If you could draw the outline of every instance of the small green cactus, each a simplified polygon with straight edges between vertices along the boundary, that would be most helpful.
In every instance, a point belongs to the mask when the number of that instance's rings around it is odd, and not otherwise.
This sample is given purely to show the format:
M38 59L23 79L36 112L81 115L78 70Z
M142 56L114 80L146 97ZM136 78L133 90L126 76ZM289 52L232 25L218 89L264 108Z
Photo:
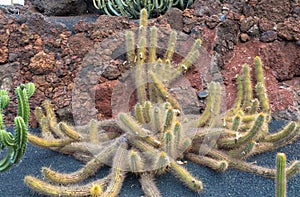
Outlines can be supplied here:
M26 85L22 84L16 88L16 93L18 101L18 112L17 116L14 120L15 130L15 136L5 130L5 126L3 120L3 116L2 112L4 108L8 106L10 100L6 91L4 90L0 90L0 151L5 148L9 148L7 154L0 162L0 172L3 172L9 169L12 165L16 164L20 161L24 154L26 147L27 141L28 121L29 123L30 110L28 100L28 98L32 96L34 92L35 88L33 83L27 83Z

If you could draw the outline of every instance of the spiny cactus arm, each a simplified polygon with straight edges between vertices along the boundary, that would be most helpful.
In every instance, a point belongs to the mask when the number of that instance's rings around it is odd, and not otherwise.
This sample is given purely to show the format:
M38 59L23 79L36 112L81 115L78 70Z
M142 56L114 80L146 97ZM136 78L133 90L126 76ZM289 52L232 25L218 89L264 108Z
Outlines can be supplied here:
M276 190L276 197L286 197L287 188L286 173L286 155L283 153L277 153L276 160L276 176L275 180Z
M144 124L145 122L144 113L143 106L139 103L137 103L134 108L135 115L136 119L140 124Z
M221 104L221 85L218 83L216 83L212 82L212 85L215 86L214 103L212 107L210 118L209 127L213 128L216 127L222 127L224 123L223 122L220 116Z
M175 138L172 131L171 130L167 130L164 134L165 134L164 137L164 141L165 147L164 147L166 152L171 158L176 159L177 159L176 156L178 155L176 151L177 148L175 142Z
M156 61L156 55L157 41L158 37L157 36L158 28L154 26L150 28L150 35L149 52L149 63L152 64Z
M58 147L62 147L67 145L75 141L71 139L47 139L41 138L32 134L28 133L28 141L33 144L42 147Z
M233 107L229 112L230 115L235 114L241 109L241 105L243 100L243 85L242 78L239 74L236 79L237 79L237 94L235 103Z
M185 153L185 158L186 158L191 161L200 165L206 166L214 170L219 172L223 172L227 170L229 165L227 161L225 160L217 160L209 157L203 156L198 155L193 153L187 153L186 155Z
M170 35L170 36L169 40L168 45L165 56L165 59L169 59L171 60L175 51L175 47L177 39L177 33L176 31L172 31Z
M10 99L6 90L0 90L0 129L5 129L4 123L3 121L3 117L2 110L7 107L10 101ZM1 141L0 143L1 145Z
M243 67L243 81L244 93L243 108L245 112L248 112L250 109L252 105L251 101L253 98L251 76L250 72L250 68L248 64L245 64Z
M168 165L169 167L170 162L170 158L166 152L164 151L159 152L155 157L154 164L155 173L158 175L164 174L166 172Z
M176 78L181 75L185 72L186 72L189 67L193 65L193 63L195 63L198 58L200 53L199 50L202 44L202 40L201 39L197 39L193 45L192 49L190 51L184 59L179 63L179 67L176 69L174 73L170 79L170 81L174 80Z
M16 88L16 93L18 101L18 113L17 111L18 116L22 117L27 126L28 124L30 112L30 108L29 105L27 92L24 84L21 84L20 86Z
M127 60L130 66L133 67L134 67L135 63L135 46L134 33L132 31L128 31L126 34L126 46L127 56Z
M27 143L27 136L28 130L27 126L22 117L18 117L18 115L14 120L15 129L16 133L16 137L14 139L14 148L16 153L12 159L12 163L14 163L14 164L19 162L23 156L24 155Z
M25 152L27 140L27 127L21 117L16 117L14 121L15 125L16 132L16 136L14 138L11 133L7 132L4 130L0 130L0 142L3 146L3 148L6 147L9 149L5 158L3 158L0 162L0 172L3 172L7 170L14 164L18 163L21 159L23 156Z
M24 179L25 184L29 187L34 191L39 193L39 194L51 196L71 196L75 197L90 196L90 190L93 186L94 185L98 185L104 188L107 184L110 178L109 176L101 179L97 181L92 182L85 185L67 186L54 185L47 182L41 180L32 176L26 176Z
M255 142L254 140L250 140L250 141L246 143L246 144L239 147L235 149L228 151L228 155L229 155L234 158L242 158L242 159L247 157L247 156L251 155L251 153L253 150L255 146Z
M162 99L167 101L170 102L173 108L182 111L181 107L177 100L168 92L162 83L152 71L151 70L149 74L154 84Z
M144 62L146 57L146 27L142 26L140 26L140 32L139 34L140 38L139 42L137 58L136 71L136 76L135 74L136 79L136 83L137 93L139 103L143 104L146 100L146 84L144 83L146 75Z
M287 136L289 135L297 129L296 127L296 123L292 121L293 122L291 122L284 127L281 131L274 133L266 135L264 139L261 141L268 142L274 142L286 137Z
M257 136L263 125L265 116L264 113L259 114L259 115L249 131L243 135L239 137L240 136L233 138L226 139L221 139L217 142L220 147L224 147L231 148L238 147L248 142L252 139L255 139L255 136Z
M255 65L256 77L257 80L256 91L257 92L260 103L261 103L262 111L266 113L270 113L269 99L268 99L266 87L264 73L263 68L263 64L260 58L260 57L256 56L254 60Z
M48 168L43 168L42 171L44 176L50 180L56 183L65 184L71 184L77 183L84 180L93 175L109 160L112 155L114 155L123 137L119 137L107 146L102 149L101 150L101 151L82 168L70 174L64 174L56 172Z
M152 197L161 197L160 191L159 190L156 185L154 181L154 174L150 173L142 173L139 180L142 186L142 188L144 192L144 194L147 194L147 196Z
M129 152L127 159L128 163L129 169L132 173L136 173L137 174L143 171L144 165L144 158L143 160L141 152L136 149L131 149Z
M171 161L170 165L169 167L171 172L182 182L190 189L193 191L199 192L203 189L203 185L201 181L194 177L184 168L178 164L174 161Z
M64 122L60 122L58 125L58 126L63 133L72 139L76 141L80 141L78 140L82 139L81 135L74 129L66 123Z
M228 155L227 154L215 149L207 149L209 150L207 155L211 157L215 158L219 160L224 160L228 161L229 165L229 167L246 172L252 173L268 178L275 179L276 174L276 170L271 168L264 167L258 166L254 164L248 163L242 160L233 158ZM297 161L292 161L290 165L287 168L287 177L291 177L300 172L300 161L296 160Z
M104 197L108 197L117 196L120 191L121 188L126 176L126 172L123 170L127 168L126 167L124 161L128 152L127 148L128 146L126 142L122 142L119 146L113 159L112 169L111 170L111 174L110 172L111 177L110 181L107 187L101 196Z

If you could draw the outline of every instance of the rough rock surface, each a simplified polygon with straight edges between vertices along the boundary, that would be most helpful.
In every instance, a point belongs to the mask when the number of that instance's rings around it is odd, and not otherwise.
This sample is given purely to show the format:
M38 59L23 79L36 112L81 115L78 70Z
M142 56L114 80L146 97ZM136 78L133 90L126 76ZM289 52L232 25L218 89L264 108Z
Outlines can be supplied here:
M52 1L54 0L31 0L32 5L36 7L37 10L46 15L57 16L79 15L87 12L87 6L84 0L58 0Z
M78 119L91 117L101 119L113 116L111 98L118 79L129 69L124 62L124 42L123 32L138 26L138 20L130 20L125 17L116 17L88 15L77 17L47 17L33 10L30 2L26 0L26 6L22 7L16 6L21 15L15 15L6 7L0 7L0 59L1 75L0 82L1 88L9 89L12 97L14 93L14 88L21 83L32 81L36 84L36 92L31 101L32 108L40 104L45 99L50 99L60 117L67 119L73 116ZM234 101L236 92L235 77L244 63L253 65L254 56L261 56L265 69L272 110L277 112L278 117L288 117L300 103L299 91L300 61L300 7L298 1L289 0L277 1L258 1L254 0L244 1L204 1L196 0L191 8L184 11L172 8L166 15L150 20L149 24L168 29L172 28L181 33L187 34L192 39L200 37L203 41L202 54L194 68L186 73L185 78L189 80L190 90L189 94L197 96L197 92L205 90L207 82L212 79L224 82L226 89L226 103L229 108ZM206 102L186 99L184 103L194 103L190 110L194 113L197 108L202 109ZM15 115L15 105L11 105L5 112L7 120L11 121ZM188 51L192 43L183 41L178 44L180 48ZM173 61L178 62L183 56L179 53L174 56ZM73 9L75 4L69 3L64 10ZM175 88L173 93L181 97L183 93ZM44 11L44 15L48 13L52 15L52 11ZM95 103L87 102L91 97ZM134 101L129 97L129 105ZM39 1L43 4L51 1ZM205 76L204 81L200 78Z

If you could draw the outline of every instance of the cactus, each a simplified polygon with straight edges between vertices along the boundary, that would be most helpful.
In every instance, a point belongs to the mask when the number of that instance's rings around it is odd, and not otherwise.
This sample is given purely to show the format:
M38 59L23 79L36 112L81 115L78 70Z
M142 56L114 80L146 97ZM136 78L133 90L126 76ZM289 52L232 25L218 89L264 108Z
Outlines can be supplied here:
M184 9L191 6L194 1L195 0L177 0L173 1L165 0L160 1L154 0L149 0L145 1L139 0L93 0L93 3L95 8L103 10L106 14L110 16L114 15L119 16L127 16L131 18L138 18L140 15L140 11L144 8L152 17L156 17L163 14L172 7L177 7L183 10Z
M29 122L30 110L28 99L30 97L33 95L35 89L33 83L27 83L26 85L22 84L16 88L16 92L18 103L18 111L17 116L14 120L15 130L15 136L11 133L5 130L5 126L3 120L3 116L2 112L4 108L8 106L10 100L6 91L4 90L0 90L0 150L5 148L9 148L7 154L0 162L0 172L3 172L9 169L13 165L19 163L23 156L25 152L27 142L28 122Z
M276 176L275 180L276 186L276 197L286 197L287 188L286 175L286 155L283 153L277 153L276 160Z
M52 196L91 196L101 190L101 196L117 196L128 173L132 173L139 177L144 193L155 196L161 196L155 184L155 176L170 172L191 190L198 192L202 191L203 186L201 181L178 163L178 159L186 159L221 172L225 171L230 168L253 173L269 178L276 179L276 169L262 167L243 161L253 155L276 149L300 138L300 122L291 122L280 131L276 133L269 133L268 124L271 119L271 115L267 93L264 80L263 66L259 57L255 57L255 65L256 89L252 86L250 65L244 65L243 74L237 78L238 88L238 95L235 105L223 115L221 112L222 86L215 81L208 84L208 96L205 110L202 114L192 119L187 119L182 112L179 102L168 90L169 84L180 75L185 73L198 57L201 40L197 39L191 50L179 64L175 64L172 59L176 42L176 33L172 32L169 40L169 44L165 53L165 58L157 58L156 47L158 38L156 28L150 28L150 44L147 48L147 11L142 9L138 39L139 49L135 48L134 32L129 31L126 36L127 58L129 64L135 71L136 76L135 81L137 91L136 102L131 113L120 112L114 119L101 121L91 120L90 124L74 127L62 122L58 122L49 101L45 101L43 108L36 108L35 113L42 131L40 136L29 134L28 138L31 143L57 151L65 154L69 154L86 163L82 168L72 173L60 173L48 168L42 168L42 174L52 183L29 176L25 177L25 183L33 190L42 194ZM111 169L108 175L94 182L78 187L79 183L94 175L103 165L110 165ZM293 161L286 169L287 177L291 177L300 171L300 161ZM184 1L176 0L177 5ZM203 151L207 155L199 155ZM107 1L112 5L113 1Z

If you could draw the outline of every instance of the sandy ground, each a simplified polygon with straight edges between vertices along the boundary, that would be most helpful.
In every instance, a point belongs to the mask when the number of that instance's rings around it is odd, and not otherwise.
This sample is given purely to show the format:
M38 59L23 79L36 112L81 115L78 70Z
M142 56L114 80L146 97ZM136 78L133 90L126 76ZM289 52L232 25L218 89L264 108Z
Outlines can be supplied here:
M275 190L274 181L252 174L233 170L229 170L223 173L218 173L204 167L189 162L186 166L191 173L201 179L204 185L204 189L201 193L197 194L191 191L181 184L172 174L168 173L157 178L157 184L163 196L182 197L182 196L189 197L199 196L204 197L221 197L234 196L245 197L249 196L266 197L270 197L275 196ZM43 165L62 172L72 172L80 168L83 164L69 156L59 154L49 150L33 146L29 143L25 156L20 164L13 167L7 172L0 174L0 197L34 197L39 196L24 185L23 180L25 175L33 175L38 177L42 177L40 170ZM289 161L293 160L300 159L300 139L298 142L280 149L275 152L271 152L253 157L249 161L256 161L259 165L264 166L275 167L275 162L276 152L285 152ZM128 176L121 190L120 197L139 197L143 195L140 184L135 176ZM300 196L300 173L294 177L288 180L288 196L293 197ZM96 176L88 180L89 181L105 176L108 172L110 168L104 168ZM273 130L277 130L282 127L283 121L273 121L270 126Z

